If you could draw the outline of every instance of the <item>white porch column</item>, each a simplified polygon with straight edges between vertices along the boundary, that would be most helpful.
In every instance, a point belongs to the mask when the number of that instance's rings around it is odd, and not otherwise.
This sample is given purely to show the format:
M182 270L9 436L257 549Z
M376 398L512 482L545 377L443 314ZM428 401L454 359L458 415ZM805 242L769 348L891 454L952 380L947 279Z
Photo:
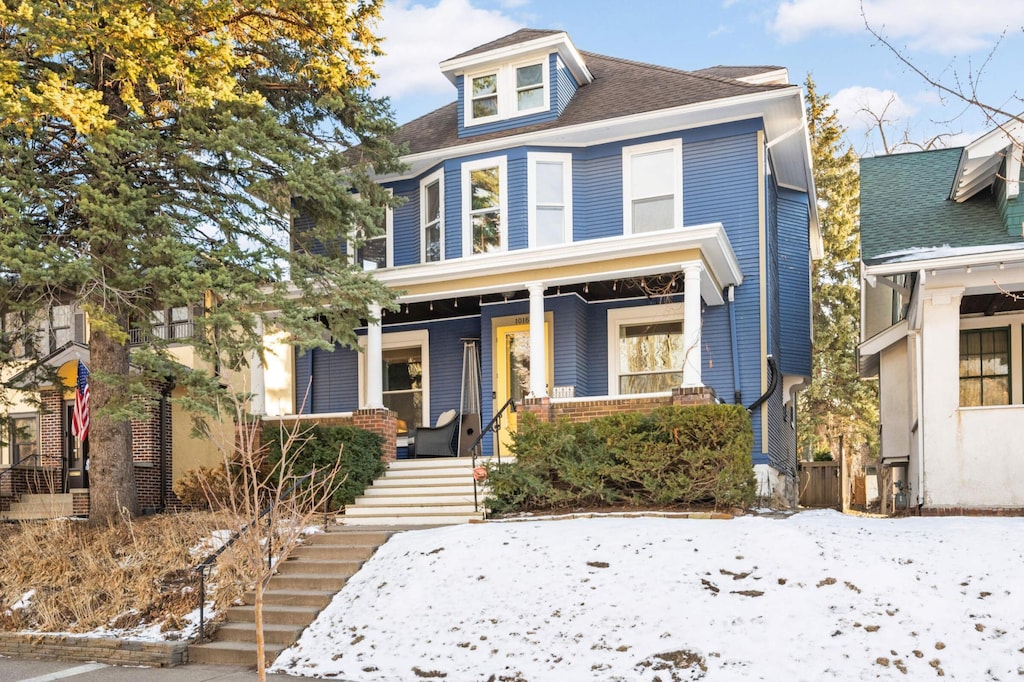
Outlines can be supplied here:
M703 387L701 375L701 277L702 267L700 263L688 263L683 267L684 275L684 306L683 337L684 359L682 388Z
M366 364L366 372L365 403L361 409L379 409L384 407L383 398L382 373L382 345L381 308L378 303L371 303L368 307L369 318L367 327Z
M548 374L544 328L544 293L545 285L541 283L533 283L526 286L529 292L530 346L530 392L533 398L541 398L547 396L546 378Z
M250 364L250 413L254 415L264 415L266 411L266 398L265 369L259 351L254 350L251 355ZM264 332L264 325L261 317L257 317L255 331L261 342L261 346L266 346L263 342Z

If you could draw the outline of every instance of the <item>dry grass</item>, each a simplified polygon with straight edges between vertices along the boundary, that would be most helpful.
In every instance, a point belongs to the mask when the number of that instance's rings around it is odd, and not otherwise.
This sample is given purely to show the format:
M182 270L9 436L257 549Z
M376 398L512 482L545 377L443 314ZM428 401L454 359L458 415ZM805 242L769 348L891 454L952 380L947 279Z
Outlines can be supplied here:
M198 580L191 568L213 550L210 540L215 530L238 527L226 515L207 512L176 513L125 521L109 528L91 529L72 519L4 528L0 553L0 630L29 630L49 632L85 632L103 628L124 629L161 622L163 631L181 630L185 615L198 607ZM241 554L229 550L217 561L213 593L208 595L219 611L237 600L255 573L245 567ZM33 589L34 593L25 608L11 608Z

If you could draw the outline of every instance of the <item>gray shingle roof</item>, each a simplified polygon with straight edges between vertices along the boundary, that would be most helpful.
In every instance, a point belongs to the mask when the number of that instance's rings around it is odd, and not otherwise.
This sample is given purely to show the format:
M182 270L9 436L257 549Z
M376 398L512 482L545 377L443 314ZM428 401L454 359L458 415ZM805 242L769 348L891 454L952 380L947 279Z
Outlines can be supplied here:
M782 70L785 67L775 66L739 66L717 65L690 72L695 74L715 76L725 78L738 79L770 72Z
M891 254L904 250L945 247L959 248L1020 243L1022 239L1008 234L990 190L984 191L960 204L948 198L963 148L947 149L864 158L860 163L861 194L860 209L862 259L869 264L883 263L894 258Z
M478 46L442 61L448 61L479 54L543 37L563 33L563 31L524 28L485 44Z
M457 104L453 102L401 126L393 138L396 143L407 143L411 154L515 135L583 124L609 119L714 100L796 87L796 85L750 84L708 73L680 70L585 52L580 52L594 78L593 83L580 87L559 119L461 139L457 135ZM484 48L493 49L495 43L491 43L464 54L470 54ZM525 29L494 42L507 40L530 29Z

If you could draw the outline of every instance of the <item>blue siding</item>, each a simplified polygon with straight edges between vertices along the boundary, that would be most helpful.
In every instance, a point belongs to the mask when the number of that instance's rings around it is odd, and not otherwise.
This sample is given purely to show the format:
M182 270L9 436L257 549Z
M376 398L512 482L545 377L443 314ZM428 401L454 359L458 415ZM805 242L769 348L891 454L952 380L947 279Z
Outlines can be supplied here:
M587 395L588 377L587 356L588 335L586 325L587 303L575 295L566 295L549 298L546 302L546 308L554 312L554 334L554 386L574 386L577 396Z
M429 419L431 425L435 423L440 413L450 409L458 410L460 406L463 354L464 346L462 339L480 337L480 317L471 317L437 321L425 326L429 329L430 414ZM402 326L403 330L423 328L424 324L416 326ZM385 327L385 332L391 330Z
M810 251L808 221L808 198L806 194L784 189L779 190L778 206L779 288L785 292L785 303L780 310L781 342L781 370L787 374L811 376L811 322Z
M573 172L573 213L574 219L573 242L619 235L623 234L622 193L622 162L620 145L604 145L582 151L574 157Z
M393 210L393 248L394 266L417 264L420 260L420 249L419 226L420 212L419 183L417 179L391 184L394 195L405 201Z
M750 404L761 395L761 366L768 349L762 349L760 342L761 315L760 300L758 193L758 149L756 133L751 132L725 138L688 142L683 144L684 206L684 220L687 225L722 222L744 275L744 283L736 288L735 305L736 329L731 332L737 336L740 363L740 389L744 403ZM760 410L752 416L755 438L754 455L755 463L766 463L762 454ZM723 305L721 311L712 313L705 324L714 324L719 334L728 329L727 312ZM717 383L720 379L716 372L712 385L728 401L733 391L723 391ZM708 362L707 347L713 341L706 333L702 358L705 368ZM716 354L726 363L725 354L730 352L727 343L716 344L712 347L721 346L721 352ZM721 385L728 386L732 383L730 375Z
M525 147L508 151L507 160L508 186L507 190L508 214L506 221L508 232L508 239L507 250L518 250L528 248L528 205L527 160Z
M552 94L552 105L559 116L563 113L574 95L579 86L575 78L571 72L556 54L552 57L556 59L555 80L551 88Z
M462 257L461 183L461 159L454 159L444 162L444 218L445 260Z
M557 66L557 53L552 53L548 56L547 63L549 86L549 106L548 110L524 116L520 116L477 125L465 126L466 114L464 107L465 78L459 75L456 79L458 115L458 137L465 138L495 132L510 130L556 119L561 111L554 106L556 102ZM499 91L499 98L509 96L512 91Z
M346 412L358 409L358 390L352 390L358 386L358 355L357 351L337 345L333 351L315 349L297 357L296 364L295 402L301 409L296 411L303 414L339 412Z

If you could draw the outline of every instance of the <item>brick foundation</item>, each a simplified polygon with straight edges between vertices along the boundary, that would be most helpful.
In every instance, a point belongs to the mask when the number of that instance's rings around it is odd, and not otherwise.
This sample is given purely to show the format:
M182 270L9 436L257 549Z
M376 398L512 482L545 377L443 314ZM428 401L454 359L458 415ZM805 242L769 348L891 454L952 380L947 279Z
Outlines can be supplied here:
M155 667L173 667L188 663L188 648L186 642L157 642L108 638L85 637L57 634L27 634L0 632L0 654L10 657L49 660L96 662L110 664Z
M624 412L634 412L649 413L658 407L670 405L691 405L710 404L716 402L716 394L711 387L696 387L694 388L675 388L670 395L650 395L635 397L624 396L564 399L554 399L547 397L525 399L518 409L522 412L535 415L540 422L548 422L566 420L573 423L590 421L594 419Z

